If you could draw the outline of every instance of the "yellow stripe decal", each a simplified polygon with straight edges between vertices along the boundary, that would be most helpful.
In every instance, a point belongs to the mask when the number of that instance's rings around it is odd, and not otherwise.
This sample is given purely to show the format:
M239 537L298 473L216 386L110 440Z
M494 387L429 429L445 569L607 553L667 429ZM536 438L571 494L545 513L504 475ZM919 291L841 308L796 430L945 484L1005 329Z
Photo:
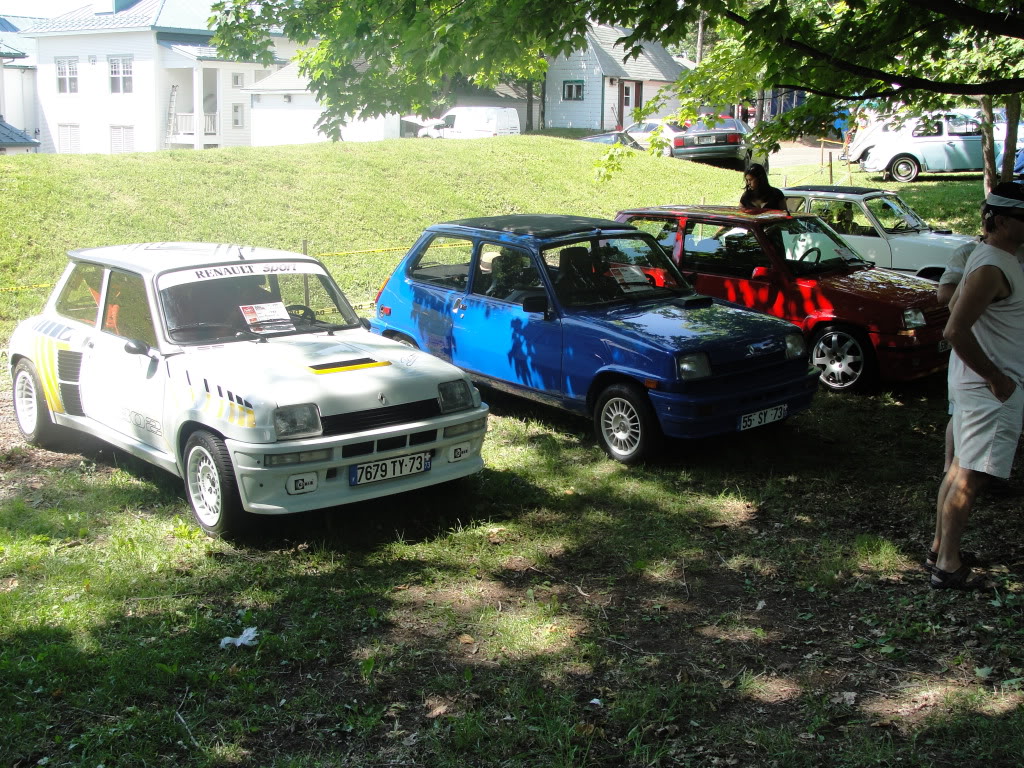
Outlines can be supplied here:
M325 374L330 373L351 371L376 367L390 366L392 363L389 361L381 361L348 366L320 369L309 368L309 370L316 374Z

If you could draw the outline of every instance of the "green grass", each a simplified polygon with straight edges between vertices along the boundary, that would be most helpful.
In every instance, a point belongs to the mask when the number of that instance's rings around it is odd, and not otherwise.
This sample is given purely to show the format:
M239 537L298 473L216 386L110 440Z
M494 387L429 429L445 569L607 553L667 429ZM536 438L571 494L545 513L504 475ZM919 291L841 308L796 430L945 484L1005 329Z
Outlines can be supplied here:
M256 524L250 539L232 544L206 539L191 522L177 479L87 440L55 455L7 441L0 452L0 765L90 766L453 766L893 766L1014 765L1024 751L1024 595L1019 498L982 497L966 545L995 555L989 589L974 595L933 594L917 564L928 542L946 418L944 381L940 377L889 392L853 398L821 393L812 410L781 426L673 447L657 462L629 469L604 459L584 420L487 391L492 414L482 474L451 487ZM169 153L121 157L0 157L1 338L44 299L70 248L153 240L231 241L329 254L395 249L323 258L355 301L370 297L393 263L428 223L475 215L529 211L611 215L626 206L675 202L732 202L740 192L737 171L638 155L607 185L593 181L601 148L556 137L527 136L490 142L406 142ZM945 177L896 188L932 221L971 233L980 181L976 177ZM257 646L219 647L248 627L258 628ZM854 183L879 185L877 178L854 175Z

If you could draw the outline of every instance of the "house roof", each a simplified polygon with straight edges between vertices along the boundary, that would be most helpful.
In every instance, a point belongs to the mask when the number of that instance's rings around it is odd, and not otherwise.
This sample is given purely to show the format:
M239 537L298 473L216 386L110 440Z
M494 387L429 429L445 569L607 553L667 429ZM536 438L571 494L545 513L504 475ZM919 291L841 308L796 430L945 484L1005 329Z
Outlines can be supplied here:
M37 146L41 143L34 139L26 133L16 128L5 122L0 117L0 147L14 147Z
M643 41L643 51L639 57L623 61L628 51L616 41L630 34L631 30L616 26L592 24L587 34L588 40L598 59L602 72L606 76L642 80L674 82L687 70L660 44L652 41Z
M0 20L0 58L5 59L8 66L12 65L22 68L35 66L36 41L25 36L23 32L38 22L44 20L39 18L7 15L1 15Z
M213 15L211 10L212 0L114 0L114 4L119 10L111 12L109 3L87 5L51 19L41 20L27 32L34 35L53 35L83 32L97 32L145 29L176 31L209 32L209 19Z

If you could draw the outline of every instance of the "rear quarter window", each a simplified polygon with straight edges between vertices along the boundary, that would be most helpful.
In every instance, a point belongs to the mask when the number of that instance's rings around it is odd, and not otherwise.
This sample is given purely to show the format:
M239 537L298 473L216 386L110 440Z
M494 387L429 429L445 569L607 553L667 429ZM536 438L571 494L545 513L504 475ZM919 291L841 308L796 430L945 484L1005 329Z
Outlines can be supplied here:
M103 268L93 264L80 263L75 265L71 274L55 304L56 312L65 317L92 325L96 323L103 277Z
M472 255L474 246L472 241L459 238L435 237L410 266L409 275L413 280L458 290L465 290L468 284Z

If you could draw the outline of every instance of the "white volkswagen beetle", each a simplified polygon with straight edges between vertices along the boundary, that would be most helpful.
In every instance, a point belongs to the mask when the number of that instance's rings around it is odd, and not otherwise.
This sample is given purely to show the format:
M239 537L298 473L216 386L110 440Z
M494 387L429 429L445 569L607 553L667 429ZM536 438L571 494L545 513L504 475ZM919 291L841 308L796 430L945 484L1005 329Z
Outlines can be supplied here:
M191 508L201 528L213 535L234 535L246 525L246 514L292 513L370 499L460 478L481 470L488 409L464 372L439 359L368 332L321 262L300 254L262 248L192 243L161 243L104 247L70 252L70 262L41 314L19 323L11 339L9 352L16 420L25 440L42 445L57 444L65 428L88 433L183 478Z

